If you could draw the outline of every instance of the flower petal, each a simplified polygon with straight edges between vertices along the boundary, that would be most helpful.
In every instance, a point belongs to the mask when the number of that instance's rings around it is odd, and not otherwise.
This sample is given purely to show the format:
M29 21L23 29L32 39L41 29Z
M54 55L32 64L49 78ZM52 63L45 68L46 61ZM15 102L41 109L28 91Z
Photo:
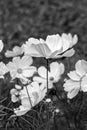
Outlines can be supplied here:
M53 75L54 79L55 80L59 80L62 73L63 75L64 71L64 66L61 62L60 64L57 62L52 62L50 65L50 72L52 77Z
M78 93L79 91L79 89L73 89L72 91L68 92L67 97L70 99L74 98Z
M64 90L68 92L73 90L74 89L79 89L80 91L80 82L72 81L74 80L68 79L70 80L66 80L64 84L63 83Z
M69 42L68 35L64 33L63 32L62 37L63 48L63 52L67 50L68 48L69 50L70 44L70 40Z
M8 72L9 71L6 65L2 62L0 62L0 76L2 76Z
M14 104L15 103L20 100L17 98L19 97L14 96L16 95L11 95L11 100Z
M67 74L72 80L79 81L80 81L80 76L75 72L77 71L71 71Z
M42 66L38 68L38 74L42 77L46 79L47 73L47 69L43 66Z
M21 105L20 104L19 108L14 109L14 112L17 116L21 116L27 113L30 109Z
M27 68L29 69L24 69L23 72L23 76L26 77L32 77L33 75L36 71L36 67L30 66L32 67Z
M39 83L44 83L45 82L46 84L46 79L43 78L38 76L34 76L33 79L33 81L35 81Z
M81 85L81 89L83 92L87 92L87 76L86 76L82 78Z
M78 74L82 77L83 76L87 73L87 69L86 65L87 63L85 64L84 60L81 60L77 61L77 63L75 65L76 70L77 74Z
M46 39L46 43L52 52L57 51L55 50L60 50L62 46L62 43L60 41L61 38L60 38L59 34L55 34L57 35L48 35ZM60 43L60 44L59 45L59 43Z
M25 69L29 67L33 62L33 60L31 56L26 55L22 57L20 61L19 68Z

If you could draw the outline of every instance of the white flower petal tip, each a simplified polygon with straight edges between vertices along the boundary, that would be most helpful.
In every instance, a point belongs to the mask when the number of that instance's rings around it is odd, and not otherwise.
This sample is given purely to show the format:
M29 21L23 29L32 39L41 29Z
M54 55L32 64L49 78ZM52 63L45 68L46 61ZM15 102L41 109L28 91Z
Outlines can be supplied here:
M15 107L14 112L16 115L17 116L21 116L26 114L29 110L29 108L26 108L21 105L21 106L18 107L20 108L16 108Z
M18 56L23 54L24 50L23 51L23 46L19 47L20 46L15 46L12 51L8 50L5 52L5 56L9 58L9 57L13 57Z
M44 40L40 38L39 40L34 38L32 38L28 39L28 40L24 46L24 53L30 55L34 57L45 57L46 59L53 58L69 57L70 57L75 53L74 49L70 49L72 46L76 44L78 40L77 35L73 35L75 36L73 38L71 34L62 34L61 36L58 34L54 34L56 35L48 35L46 39L47 40ZM63 53L65 54L62 54Z
M0 41L0 53L3 49L4 45L1 39Z

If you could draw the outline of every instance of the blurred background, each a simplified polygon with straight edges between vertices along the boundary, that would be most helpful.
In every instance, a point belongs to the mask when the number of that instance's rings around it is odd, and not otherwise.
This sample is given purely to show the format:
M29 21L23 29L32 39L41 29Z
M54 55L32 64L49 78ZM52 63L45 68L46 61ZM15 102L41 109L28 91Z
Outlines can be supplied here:
M14 46L23 44L29 37L33 37L40 38L40 37L45 39L47 35L59 33L60 34L64 32L67 33L77 34L79 38L79 42L77 46L77 50L78 50L83 54L86 56L87 54L87 12L87 1L85 0L0 0L0 39L2 39L6 45L6 49L10 49Z

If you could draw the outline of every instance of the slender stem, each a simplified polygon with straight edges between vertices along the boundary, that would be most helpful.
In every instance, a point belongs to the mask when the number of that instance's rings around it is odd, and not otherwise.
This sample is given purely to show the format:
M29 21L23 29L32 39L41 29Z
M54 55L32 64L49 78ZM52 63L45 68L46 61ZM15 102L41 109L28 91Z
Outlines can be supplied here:
M31 102L29 102L31 106L32 109L32 104L30 96L26 85L26 89L29 101Z
M48 59L46 59L47 63L47 75L46 73L47 81L47 95L48 93L48 66L49 64Z

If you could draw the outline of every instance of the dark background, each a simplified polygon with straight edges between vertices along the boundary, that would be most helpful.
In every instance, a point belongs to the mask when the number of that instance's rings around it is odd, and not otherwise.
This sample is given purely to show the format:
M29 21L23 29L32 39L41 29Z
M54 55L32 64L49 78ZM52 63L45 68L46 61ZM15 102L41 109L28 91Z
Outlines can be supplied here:
M87 0L0 0L0 39L2 39L5 45L5 50L10 49L12 49L13 46L18 45L20 46L21 45L30 37L41 38L45 39L47 35L59 33L59 34L66 33L72 33L72 35L77 34L79 39L79 40L76 46L75 47L76 53L73 57L68 60L68 71L70 71L70 67L72 69L74 69L74 66L77 60L83 58L87 60ZM87 104L86 107L84 105L84 109L83 109L81 118L82 126L83 130L87 130ZM63 123L64 119L63 120L60 127L59 125L59 128L62 130L62 126L64 130L65 130L62 123ZM87 94L86 97L87 99ZM78 105L77 103L76 106ZM60 125L60 120L59 123Z
M59 33L60 34L64 32L67 33L77 34L79 38L79 42L77 48L79 48L78 51L79 49L81 53L87 55L87 32L87 1L85 0L0 0L0 39L2 39L6 45L6 49L12 48L12 46L17 45L15 44L20 45L31 36L33 37L40 38L40 37L45 39L47 35Z

